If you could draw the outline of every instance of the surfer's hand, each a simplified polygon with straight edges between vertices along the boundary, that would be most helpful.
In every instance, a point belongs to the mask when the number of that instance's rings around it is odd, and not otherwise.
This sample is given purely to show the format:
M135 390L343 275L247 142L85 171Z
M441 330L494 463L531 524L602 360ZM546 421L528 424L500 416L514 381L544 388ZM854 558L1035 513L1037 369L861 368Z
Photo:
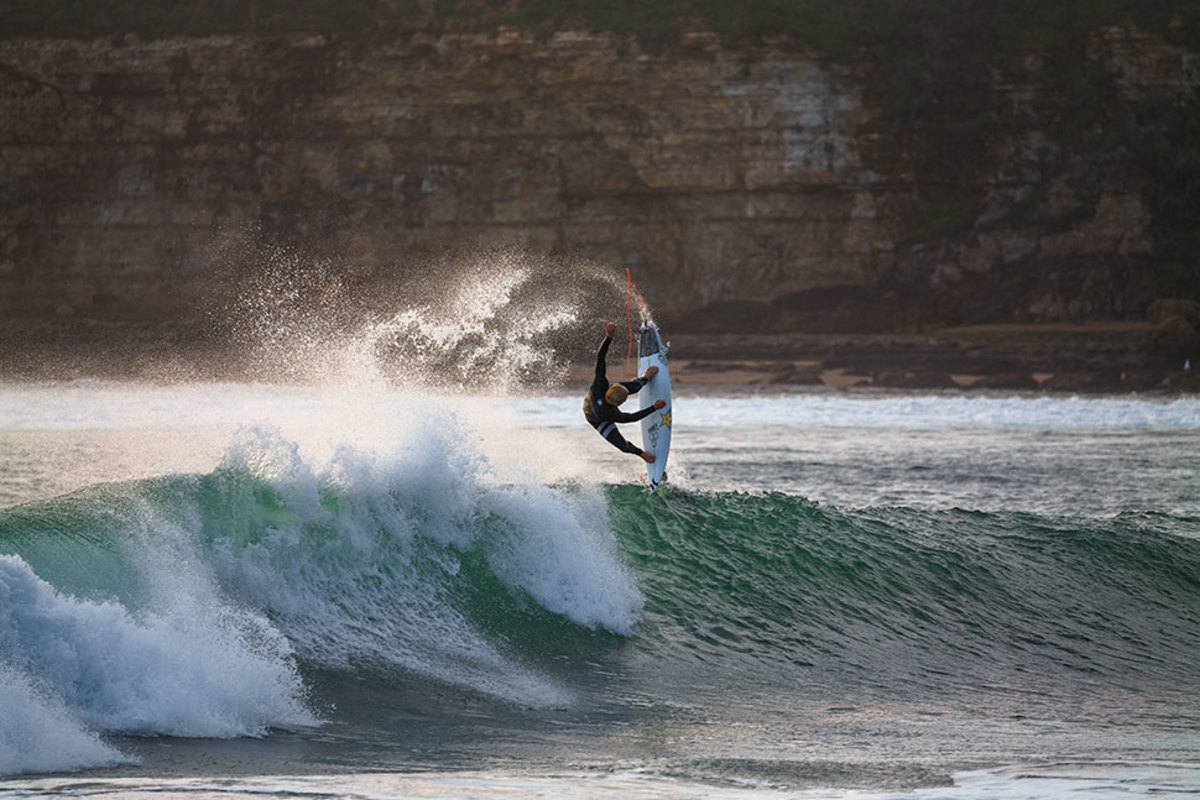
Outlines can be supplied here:
M655 454L643 451L639 456L647 463L653 463L656 459Z
M666 405L666 400L660 399L655 401L653 405L655 409L662 410Z
M607 337L612 337L615 333L617 327L615 322L609 321L604 323L604 327L605 333Z
M646 371L643 377L643 380L648 381L650 380L658 373L659 369L657 366L650 366Z

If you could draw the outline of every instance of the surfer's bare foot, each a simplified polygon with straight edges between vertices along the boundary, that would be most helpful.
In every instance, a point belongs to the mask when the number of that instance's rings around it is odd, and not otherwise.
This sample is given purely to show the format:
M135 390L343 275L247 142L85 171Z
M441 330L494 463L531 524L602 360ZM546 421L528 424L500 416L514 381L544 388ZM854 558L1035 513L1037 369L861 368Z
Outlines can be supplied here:
M657 459L653 453L643 452L639 455L647 464L652 463Z
M649 381L658 373L659 369L657 366L650 366L646 371L643 377L644 380Z

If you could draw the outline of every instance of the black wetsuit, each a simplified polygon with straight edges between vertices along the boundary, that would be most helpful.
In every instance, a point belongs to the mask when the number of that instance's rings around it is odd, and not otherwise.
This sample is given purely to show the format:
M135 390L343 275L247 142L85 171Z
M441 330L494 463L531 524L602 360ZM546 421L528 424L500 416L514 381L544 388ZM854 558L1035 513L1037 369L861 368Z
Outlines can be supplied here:
M610 384L606 376L606 354L612 338L606 337L598 350L595 377L584 401L583 408L585 418L603 437L620 450L640 456L643 451L625 439L617 429L616 423L636 422L650 415L655 410L652 405L633 413L624 413L604 399ZM633 396L648 382L641 377L627 382L620 382Z

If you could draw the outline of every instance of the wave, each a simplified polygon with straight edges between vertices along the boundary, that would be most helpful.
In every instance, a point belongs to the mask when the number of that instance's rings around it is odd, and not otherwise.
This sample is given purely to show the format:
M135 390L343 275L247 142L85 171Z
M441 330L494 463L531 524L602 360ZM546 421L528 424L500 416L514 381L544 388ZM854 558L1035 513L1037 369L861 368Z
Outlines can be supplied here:
M320 724L320 703L303 679L312 670L381 677L408 676L530 707L570 706L582 689L558 663L620 660L619 670L657 674L686 694L699 664L719 681L754 676L778 686L900 693L972 686L1002 693L1017 691L1191 685L1200 639L1200 549L1195 520L1163 514L1128 514L1106 519L905 508L839 509L789 495L669 490L651 494L640 487L502 482L474 447L449 428L431 428L388 454L343 446L319 463L306 460L296 444L271 429L244 428L214 471L102 485L49 501L0 510L0 673L10 714L0 721L0 773L113 763L124 757L96 735L258 736L271 729ZM39 744L27 735L35 725L49 737Z
M294 443L269 430L245 429L215 471L99 486L54 500L0 511L0 609L0 667L28 687L25 716L69 718L83 741L96 732L206 736L256 736L270 729L319 723L301 676L306 669L400 671L532 707L567 705L572 692L494 633L494 626L528 618L540 624L631 635L644 601L608 527L606 499L600 488L500 485L488 479L486 462L450 434L428 431L413 446L388 457L343 446L319 468L305 461ZM18 714L0 722L0 761L8 772L46 768L43 761L22 758L15 747L26 724ZM96 763L108 754L70 761Z

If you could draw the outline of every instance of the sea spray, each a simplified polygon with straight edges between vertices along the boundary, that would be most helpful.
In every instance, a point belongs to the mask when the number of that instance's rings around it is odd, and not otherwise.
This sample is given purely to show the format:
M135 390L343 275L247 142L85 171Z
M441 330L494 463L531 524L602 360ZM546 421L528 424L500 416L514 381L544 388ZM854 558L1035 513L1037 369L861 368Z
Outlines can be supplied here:
M350 350L358 356L354 362L383 366L402 382L447 384L459 390L474 391L504 389L523 379L545 381L562 370L558 336L577 322L582 310L568 299L560 298L547 302L518 302L515 295L531 278L530 269L515 265L503 271L477 276L429 306L402 309L387 319L368 324L350 339ZM361 358L366 353L379 361Z
M471 247L394 266L389 275L408 274L410 279L385 285L367 277L351 262L311 256L294 247L272 244L257 230L233 235L221 256L221 270L228 273L229 299L208 311L213 324L254 366L255 379L299 381L323 385L381 385L438 388L455 392L503 391L520 384L544 386L567 378L567 365L594 348L594 309L607 309L602 315L615 316L624 310L626 285L620 271L579 258L553 257L516 247Z

